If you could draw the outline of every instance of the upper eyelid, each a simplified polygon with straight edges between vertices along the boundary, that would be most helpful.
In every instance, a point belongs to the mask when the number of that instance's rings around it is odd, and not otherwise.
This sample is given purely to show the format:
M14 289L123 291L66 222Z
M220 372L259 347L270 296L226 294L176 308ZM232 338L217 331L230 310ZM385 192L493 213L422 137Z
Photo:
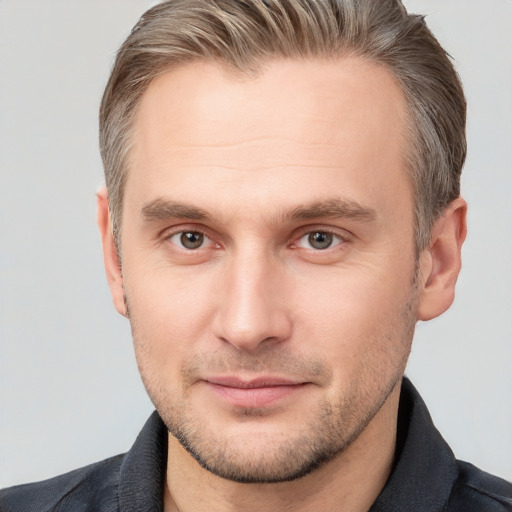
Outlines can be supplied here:
M337 237L344 241L349 241L354 235L344 228L328 226L319 224L317 225L308 225L297 228L287 237L292 244L296 243L299 239L308 234L315 232L323 232L328 233ZM158 237L164 239L168 239L177 234L188 232L196 232L201 234L210 240L216 242L221 241L221 238L216 231L204 226L191 223L188 223L166 228L160 231Z
M169 238L177 234L181 233L190 232L199 233L211 239L211 231L201 226L198 226L190 224L188 225L181 225L172 227L168 227L160 231L159 236L163 238Z
M180 245L176 244L180 249L185 249L191 252L199 250L204 249L203 245L207 245L215 242L207 235L199 231L194 230L183 230L172 233L165 237L165 240L171 240L175 237L183 234L184 233L195 233L200 234L203 238L201 246L196 248L191 248L181 247L182 244L180 240Z
M322 229L313 229L315 230L310 230L305 232L300 236L297 238L302 238L313 233L323 233L331 235L340 239L343 240L349 238L335 231L333 231Z
M158 233L157 239L162 243L170 243L180 250L185 250L175 243L171 242L171 240L174 236L189 232L198 233L204 236L206 246L214 244L218 244L215 239L208 231L208 230L198 226L190 225L178 225L180 226L169 227L162 230ZM201 250L206 248L202 246L196 249L187 249L187 252L192 252Z
M339 245L344 244L349 241L349 239L340 235L336 233L323 230L312 230L314 231L309 231L305 233L301 236L295 239L292 245L298 246L302 240L304 238L312 233L318 232L323 233L329 234L338 239L337 242L331 245L324 249L321 249L322 252L328 251L330 249L336 249ZM315 251L319 250L312 247L310 248L306 248L302 247L307 250L309 249Z
M349 240L354 235L347 230L343 228L339 228L327 226L316 225L305 226L296 230L296 235L294 235L294 239L296 240L308 234L315 232L322 232L337 236L343 240Z

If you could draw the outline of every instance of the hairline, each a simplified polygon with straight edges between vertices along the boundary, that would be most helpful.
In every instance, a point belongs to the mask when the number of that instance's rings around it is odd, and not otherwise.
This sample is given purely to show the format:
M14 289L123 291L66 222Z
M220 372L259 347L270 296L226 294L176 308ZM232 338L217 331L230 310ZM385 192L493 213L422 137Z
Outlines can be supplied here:
M403 99L403 124L401 128L402 138L402 156L404 167L411 190L413 202L413 220L415 253L417 258L426 245L424 230L430 233L433 218L426 226L421 226L421 215L418 209L419 205L419 188L414 176L415 168L421 163L414 160L420 160L418 133L412 110L412 102L400 80L392 67L378 59L351 48L347 45L326 55L285 56L277 54L259 58L253 62L251 66L243 67L220 57L210 57L202 55L196 55L163 65L155 72L151 76L138 96L133 108L130 112L126 131L123 139L124 157L120 163L122 170L121 182L118 190L117 211L111 211L114 240L119 256L121 256L122 219L124 208L125 188L129 173L133 171L133 151L136 119L144 96L154 81L160 77L177 69L196 63L214 64L230 79L241 79L254 80L264 74L267 66L272 63L283 61L307 62L318 61L334 61L353 57L386 69L396 85Z

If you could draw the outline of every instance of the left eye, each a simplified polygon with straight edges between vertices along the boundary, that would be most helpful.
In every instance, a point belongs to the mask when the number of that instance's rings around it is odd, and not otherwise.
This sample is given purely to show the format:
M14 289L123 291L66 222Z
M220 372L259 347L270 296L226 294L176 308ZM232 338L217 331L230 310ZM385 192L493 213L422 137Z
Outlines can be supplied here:
M198 249L200 248L209 241L209 238L201 232L193 231L184 231L175 234L168 239L175 245L184 249L191 250Z
M330 232L324 231L313 231L302 236L299 240L297 245L302 248L308 249L323 250L327 249L342 242L343 241L340 236L338 236Z

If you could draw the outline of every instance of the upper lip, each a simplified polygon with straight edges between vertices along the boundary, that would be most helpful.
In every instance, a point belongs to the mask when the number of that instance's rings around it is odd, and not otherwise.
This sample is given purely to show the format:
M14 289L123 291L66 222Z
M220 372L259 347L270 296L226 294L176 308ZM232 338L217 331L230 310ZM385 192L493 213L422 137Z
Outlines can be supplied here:
M281 386L288 386L304 384L304 382L299 380L270 376L262 376L251 379L246 379L236 376L220 376L218 377L210 377L203 379L207 382L222 386L242 389L246 389Z

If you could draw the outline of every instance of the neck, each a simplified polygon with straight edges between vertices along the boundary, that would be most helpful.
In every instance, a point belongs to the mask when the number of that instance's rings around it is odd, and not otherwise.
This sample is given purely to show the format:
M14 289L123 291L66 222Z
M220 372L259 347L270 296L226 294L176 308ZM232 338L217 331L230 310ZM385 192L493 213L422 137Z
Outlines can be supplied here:
M353 443L335 458L308 475L294 481L270 484L241 484L218 477L203 468L188 454L174 437L169 436L167 479L164 497L164 512L250 512L263 510L304 512L314 510L325 512L367 512L383 488L392 468L396 441L397 412L400 389L399 383L381 409Z

